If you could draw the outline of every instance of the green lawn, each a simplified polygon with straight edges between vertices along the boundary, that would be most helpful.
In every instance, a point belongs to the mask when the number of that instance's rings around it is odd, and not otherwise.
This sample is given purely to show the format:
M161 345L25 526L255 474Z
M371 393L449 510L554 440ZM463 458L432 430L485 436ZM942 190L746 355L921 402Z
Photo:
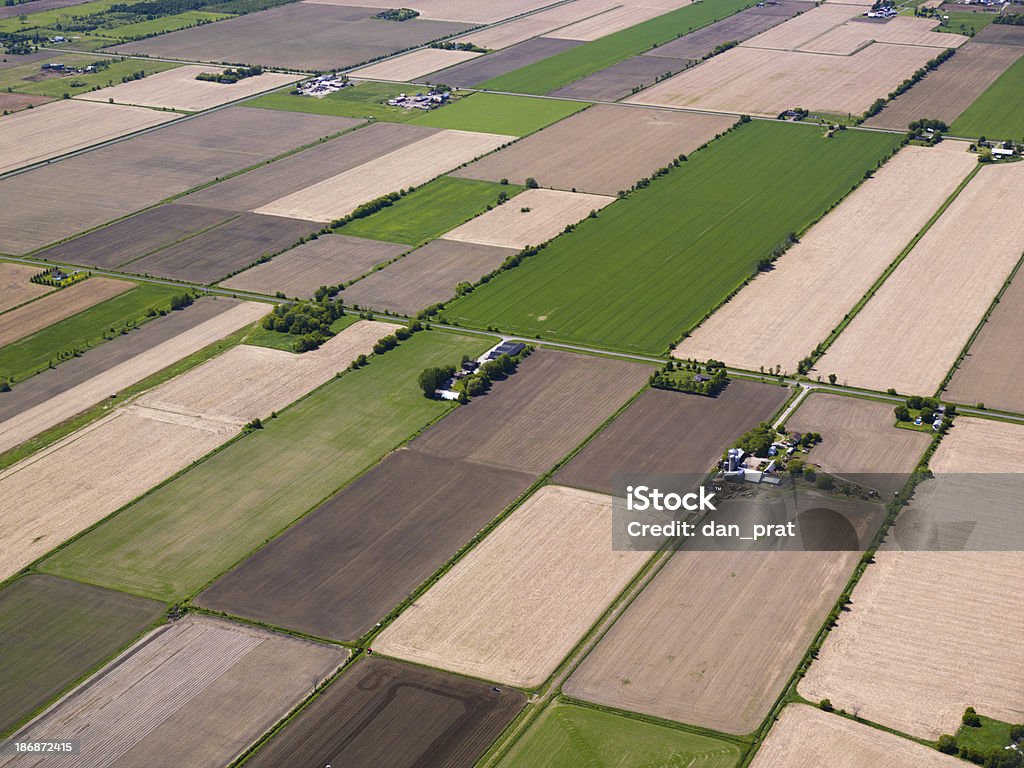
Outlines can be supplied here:
M0 349L0 377L19 381L46 368L52 359L56 364L59 353L94 346L103 342L112 329L119 331L127 325L146 321L148 309L168 309L172 295L180 294L182 290L169 286L141 283L128 291L47 327Z
M355 220L336 230L341 234L350 235L410 245L417 245L436 238L485 211L488 206L494 205L500 192L504 192L510 197L523 190L521 186L450 177L446 176L424 185L391 206L365 218Z
M1024 141L1024 56L1006 71L974 101L972 105L952 123L951 132L956 135L968 137L977 137L983 135L990 139Z
M112 61L108 67L93 73L63 75L40 79L42 60L0 70L0 90L12 90L16 92L44 95L60 99L65 92L72 96L121 82L121 78L141 70L150 74L178 67L176 63L134 59L123 61L82 54L64 54L45 61L51 63L59 63L79 68L83 68L99 61Z
M493 339L426 330L381 356L371 357L369 365L334 380L273 419L264 420L265 428L248 434L134 504L44 562L41 567L48 572L168 601L191 595L370 466L395 447L455 406L449 402L426 399L416 382L424 367L459 362L463 354L477 356L493 344Z
M479 84L477 88L527 94L545 94L633 56L639 54L722 19L754 4L751 0L705 0L701 3L686 6L609 35L576 47Z
M969 36L973 35L993 22L998 14L981 12L943 12L943 16L948 16L949 20L942 20L940 24L936 26L934 31L960 34Z
M501 330L628 351L660 353L683 332L689 330L755 271L757 264L791 233L798 233L831 207L903 140L899 135L847 130L828 140L815 126L755 121L739 127L649 186L603 209L596 219L585 219L573 232L557 238L548 248L448 306L442 317L475 327L496 326Z
M213 22L233 17L233 15L203 11L189 11L182 13L101 30L100 33L108 37L126 40L130 40L196 26L202 22Z
M961 726L955 735L958 747L964 747L985 752L995 749L1001 749L1011 743L1010 733L1011 725L979 714L982 725L978 727Z
M425 113L413 120L414 124L434 127L520 136L526 135L586 108L587 103L497 94L477 93L461 99L450 105Z
M576 768L581 765L590 768L631 768L700 766L704 768L731 768L737 765L742 751L736 744L599 710L558 701L548 707L500 763L500 768Z
M93 0L93 1L63 8L23 14L0 20L0 32L17 32L23 30L47 27L57 24L69 24L75 19L106 11L121 0ZM62 34L66 37L79 33L57 32L54 34Z
M413 85L369 82L363 82L356 85L331 94L323 98L295 95L287 91L271 93L246 102L246 106L354 118L371 118L391 122L406 122L423 114L418 111L389 106L385 102L403 92L418 92L422 87Z

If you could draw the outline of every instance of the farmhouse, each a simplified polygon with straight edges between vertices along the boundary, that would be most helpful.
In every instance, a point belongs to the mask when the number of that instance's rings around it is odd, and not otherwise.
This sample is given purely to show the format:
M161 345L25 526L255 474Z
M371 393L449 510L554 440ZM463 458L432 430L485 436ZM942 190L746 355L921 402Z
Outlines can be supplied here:
M448 102L452 93L448 91L442 91L432 90L426 93L420 92L413 95L402 93L396 97L388 100L387 103L390 106L397 106L406 109L418 109L426 111L433 109Z

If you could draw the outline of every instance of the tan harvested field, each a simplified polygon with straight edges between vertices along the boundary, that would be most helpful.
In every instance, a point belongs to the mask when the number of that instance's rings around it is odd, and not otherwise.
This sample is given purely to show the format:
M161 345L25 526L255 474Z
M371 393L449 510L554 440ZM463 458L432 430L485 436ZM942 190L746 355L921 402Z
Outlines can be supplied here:
M498 267L508 257L516 253L513 249L438 239L418 249L383 269L375 272L348 287L343 294L348 304L411 315L415 315L421 308L453 298L459 283L475 281Z
M72 100L64 100L9 115L0 121L0 173L8 171L115 138L180 117L173 113L109 104L102 105Z
M858 16L862 13L862 9L838 4L825 4L820 6L810 8L803 13L742 43L744 47L767 48L790 51L798 49L805 44Z
M994 455L1000 457L999 471L1017 473L1024 473L1024 461L1018 448L1024 433L1024 427L1005 422L960 416L956 421L955 425L943 439L929 463L929 467L937 474L970 473L990 473L994 471L992 459Z
M931 31L936 23L931 19L899 16L885 21L872 21L856 18L813 39L801 46L800 50L811 52L828 53L847 56L872 43L887 43L923 46L942 49L959 47L969 40L965 35Z
M590 18L558 29L553 35L559 38L586 41L590 41L635 25L649 19L666 13L666 9L654 6L636 5L624 5Z
M861 557L858 551L820 552L686 551L678 551L612 627L564 686L566 694L575 698L736 734L746 734L756 729L771 708Z
M972 41L911 89L886 106L879 114L865 122L865 126L903 130L914 120L924 117L939 119L950 124L1011 65L1024 53L1024 48L976 43Z
M416 0L403 6L419 11L421 18L438 21L453 21L470 22L476 24L489 24L550 5L550 0L507 0L501 3L482 3L477 0ZM382 7L380 0L303 0L308 3L319 3L352 7L365 7L377 10Z
M497 181L504 178L521 185L530 176L543 186L608 195L614 195L673 160L681 153L686 155L735 123L731 117L645 109L601 104L594 106L536 133L453 174L460 177Z
M0 315L0 347L30 335L57 322L103 302L135 287L131 282L98 277L92 277L61 290L53 292L47 296L31 303Z
M396 325L374 321L360 321L345 329L316 350L300 354L270 348L240 345L142 396L137 403L152 410L231 425L238 427L255 418L264 418L333 378L336 373L344 370L360 354L370 354L375 341L394 331Z
M819 768L826 765L832 768L871 768L905 766L917 768L963 768L965 762L909 740L806 705L792 704L785 708L751 764L751 768Z
M245 326L254 322L269 310L269 305L245 301L228 310L93 377L34 406L21 411L12 417L0 423L0 452L5 451L83 411L107 397L137 383Z
M290 297L310 298L320 286L341 284L365 274L377 264L397 257L408 250L409 246L342 235L330 235L311 240L264 263L244 271L222 283L222 287L273 294L279 291Z
M477 52L424 48L381 62L372 64L354 71L353 76L401 82L410 82L430 73L477 57L483 54Z
M1018 163L982 168L816 364L818 374L837 373L840 382L876 389L894 388L901 393L934 394L1024 250L1024 217L1006 217L1002 211L1007 202L1024 196L1024 167ZM963 259L963 253L972 253L972 259Z
M532 688L544 682L651 555L645 552L612 552L611 496L549 485L538 491L373 641L375 651L430 666L519 687Z
M492 50L501 49L579 21L602 13L618 6L617 0L572 0L574 1L492 27L468 33L458 38Z
M39 272L39 268L34 266L9 262L0 262L0 312L4 312L25 302L43 295L53 290L51 287L30 282L30 278Z
M419 186L463 163L468 162L516 138L510 136L454 130L444 130L291 194L258 208L255 212L325 222L345 216L362 203L409 186Z
M224 70L218 67L186 65L152 75L140 80L131 81L87 93L78 98L89 101L106 102L111 98L115 103L192 111L200 111L286 85L299 80L299 76L269 72L253 77L248 77L231 84L197 80L196 76L201 73L217 73Z
M228 763L276 723L343 663L348 653L344 648L308 641L212 617L190 616L156 630L38 719L25 733L56 732L83 736L82 755L37 755L0 758L0 765L55 768L87 765L93 768L170 765L182 768L218 768Z
M934 48L874 43L852 57L748 47L754 39L681 73L626 100L638 104L774 116L797 105L834 114L862 114L876 98L883 97L935 55ZM818 6L817 11L845 6ZM782 28L785 24L763 34L770 34ZM808 12L792 21L798 21L813 12Z
M679 358L720 359L731 365L751 370L779 365L786 372L795 372L799 362L824 340L933 215L977 163L961 142L946 141L933 148L905 147L806 234L775 263L773 269L757 277L678 345L673 354ZM899 201L899 215L892 215L893 201ZM884 228L874 225L884 220Z
M587 217L591 210L599 210L615 201L613 197L546 189L527 189L510 202L489 211L452 230L445 235L444 239L509 248L521 248L542 243L560 234L566 225L573 224Z

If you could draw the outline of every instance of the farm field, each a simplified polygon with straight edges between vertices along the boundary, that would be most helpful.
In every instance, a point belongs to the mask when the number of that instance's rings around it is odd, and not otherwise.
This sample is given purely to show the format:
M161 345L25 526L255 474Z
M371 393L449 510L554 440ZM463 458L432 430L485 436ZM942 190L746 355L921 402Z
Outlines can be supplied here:
M934 394L1021 255L1024 245L1024 220L1003 220L998 201L1012 199L1024 192L1024 166L1011 164L981 169L814 366L817 373L837 373L840 382L877 389L894 388L901 393ZM961 259L966 247L976 255L969 263ZM943 334L935 335L934 329L943 328Z
M196 76L202 73L214 74L224 71L220 68L186 65L138 80L116 85L80 96L84 100L102 102L112 99L114 103L192 111L200 111L286 85L299 80L298 76L268 72L230 84L196 80Z
M1016 383L1024 371L1024 351L1016 342L1018 330L1024 322L1024 275L1018 272L990 316L947 386L943 397L951 401L971 405L982 403L991 408L1010 411L1024 411L1024 394Z
M553 485L541 488L374 640L375 650L389 656L522 688L536 688L548 678L651 556L649 552L612 552L612 499L608 496ZM528 584L529 588L521 591L516 586Z
M593 342L628 351L661 352L684 331L689 330L754 271L758 263L791 232L799 232L844 195L897 144L897 136L846 132L826 141L814 127L759 122L741 126L648 187L605 209L596 220L584 220L573 233L563 236L538 255L449 306L444 317L467 324L479 324L562 340ZM740 230L732 224L738 219L750 224ZM716 269L701 269L701 264L714 262ZM643 316L634 310L643 305Z
M33 108L53 100L50 97L28 94L0 92L0 111L5 115L31 107Z
M1024 73L1024 59L1018 58L1015 64L1011 66L991 85L953 122L951 129L953 133L971 137L985 135L990 138L1019 141L1024 135L1024 96L1021 92L1020 83ZM1024 50L1024 42L1015 49L1019 51Z
M415 379L424 366L459 360L463 354L479 355L491 345L492 338L424 331L384 355L371 358L369 365L322 387L238 441L148 495L42 563L45 571L169 601L190 595L374 463L387 452L455 407L451 402L424 399Z
M368 272L377 264L396 258L409 249L406 245L335 234L318 237L281 254L269 261L246 270L221 283L221 287L272 295L279 291L290 297L311 298L319 286L343 284Z
M677 552L612 627L563 687L567 696L738 735L754 731L769 712L861 557L858 551L693 551L684 549Z
M4 347L57 323L103 303L137 287L130 282L99 277L94 277L54 292L31 303L9 311L0 315L0 347ZM2 356L0 366L4 365Z
M513 45L475 60L449 67L431 74L431 79L459 88L475 87L530 65L534 64L581 45L581 41L563 40L553 37L536 37ZM522 89L512 88L490 88L490 90L523 93ZM478 33L473 33L469 39L475 39Z
M400 56L359 68L352 73L356 76L405 83L419 79L431 72L473 59L483 54L478 52L427 48L422 48Z
M803 44L799 49L808 52L826 53L847 56L853 55L864 47L875 42L929 47L939 49L931 52L936 55L944 48L955 48L967 42L969 38L963 35L931 31L935 25L935 20L898 16L880 23L864 20L858 17L839 26Z
M149 284L141 284L113 298L69 316L0 349L0 376L14 382L21 381L49 367L51 360L56 364L60 355L67 357L75 350L81 350L104 343L112 327L118 332L123 328L130 328L146 320L150 310L167 309L171 298L177 291L172 287ZM94 277L61 291L67 291L98 279ZM1 320L18 310L0 316ZM29 310L36 302L24 308Z
M556 35L561 39L585 41L591 41L614 33L665 13L666 9L655 6L633 5L623 5L558 29Z
M106 59L84 53L71 53L57 54L52 51L40 52L46 58L42 62L31 54L14 57L10 67L0 68L0 88L4 91L11 90L16 94L27 94L56 99L89 93L92 89L105 86L141 72L147 77L179 66L173 62L143 61L136 59ZM72 70L62 73L55 71L44 73L41 68L45 64L63 64ZM99 63L104 65L91 72L84 71L85 67L94 66ZM79 116L84 115L84 111L75 111ZM131 114L126 111L120 111L121 114ZM170 119L177 116L170 115L165 119ZM99 116L105 113L94 112Z
M985 29L978 33L976 37L976 42L1010 45L1024 46L1024 31L1019 26L1009 25L988 25Z
M570 2L560 5L489 28L473 31L459 37L457 41L466 41L493 50L502 49L544 34L582 19L602 13L618 6L618 0L574 0Z
M615 197L547 189L528 189L520 194L512 201L489 211L448 232L444 237L449 240L508 248L518 249L548 241L560 234L567 225L574 224L588 217L591 212L600 210L615 201Z
M343 294L349 304L413 316L422 308L454 297L458 285L463 282L473 282L495 269L507 258L515 254L513 249L440 239L419 248L383 269L375 272L348 287Z
M458 100L444 108L432 110L411 121L416 125L522 136L529 134L584 109L588 104L551 99L538 99L514 95L476 92Z
M675 39L678 35L694 31L742 9L749 4L744 0L725 0L714 4L696 4L674 9L665 8L665 13L599 39L582 44L563 52L479 83L481 87L491 90L536 94L548 93L628 58Z
M669 73L676 73L692 65L692 60L642 55L638 55L624 60L551 92L551 97L563 97L569 99L585 99L605 101L616 101L634 93L641 86L648 86Z
M598 757L593 765L610 766L643 765L699 765L705 768L731 768L738 764L741 752L739 747L724 741L571 703L559 701L548 706L540 717L499 763L502 768L574 768Z
M177 118L177 114L117 105L101 105L69 100L65 100L7 116L0 124L0 145L4 148L0 155L0 173L9 171L166 122Z
M0 210L0 252L22 254L139 210L198 185L257 164L282 153L352 127L352 121L347 119L233 107L192 119L20 175L0 181L0 195L6 203ZM104 195L95 194L96 178L104 178ZM229 142L234 150L224 153L221 147ZM112 105L96 105L96 109L107 109ZM52 215L59 208L60 216Z
M4 674L0 681L0 733L6 733L131 641L162 616L165 607L160 603L48 576L33 574L19 579L0 590L0 651L5 659Z
M424 19L467 22L475 24L489 24L543 7L547 4L546 0L513 0L497 6L482 5L474 0L417 0L411 5ZM319 2L336 5L370 8L376 10L380 0L305 0L305 2Z
M751 764L752 768L814 768L826 763L834 768L867 768L880 765L913 765L919 768L962 768L963 761L909 740L806 705L792 704L785 709Z
M33 0L32 7L34 12L49 10L80 4L87 0ZM18 16L25 12L24 6L20 5L0 7L0 18L8 18L12 16Z
M198 24L219 21L231 18L231 14L225 14L201 11L186 11L184 12L128 24L102 30L103 35L120 40L129 40L163 33L194 26Z
M19 384L0 400L0 452L6 451L117 393L178 362L190 355L255 321L268 311L267 305L206 296L191 307L154 320L126 335L121 335L53 369L48 369Z
M270 93L245 102L247 107L279 110L364 119L373 119L389 122L407 122L421 115L419 110L407 110L401 107L387 105L386 102L402 93L414 92L419 89L414 85L367 81L363 81L320 98L309 97L283 92Z
M448 768L470 768L525 705L525 697L515 690L496 692L483 683L382 659L370 658L360 662L333 684L247 763L255 768L281 766L285 760L310 765L332 764L361 768L383 765L442 765Z
M1024 54L1024 48L986 44L972 42L963 47L950 59L909 90L887 105L882 112L866 121L865 126L903 130L913 121L926 115L931 119L938 119L951 124L1010 66Z
M716 399L657 389L646 391L554 476L554 482L604 493L616 493L614 478L616 474L691 475L695 485L710 470L728 446L728 441L772 416L791 393L788 388L736 379ZM685 441L677 438L682 434L686 435Z
M212 618L189 616L154 632L44 715L32 728L61 733L89 732L89 763L98 767L156 764L172 760L176 765L194 768L223 766L252 743L343 663L347 650ZM0 765L46 765L46 754L33 760L0 757Z
M683 154L688 154L730 127L735 121L730 117L670 112L598 104L585 111L486 157L456 172L455 176L496 181L504 178L521 185L529 177L534 177L541 186L607 195L614 195ZM602 163L592 162L595 157L606 158Z
M329 177L304 189L281 197L256 209L259 213L328 222L349 214L361 204L408 186L419 186L463 163L468 162L512 140L510 136L449 130L443 130L363 164Z
M417 245L433 239L482 213L488 208L497 204L499 193L503 192L508 196L515 196L522 188L514 185L503 185L488 181L481 181L444 176L421 187L387 207L369 216L349 222L339 231L348 235L410 245Z
M382 23L369 17L379 8L358 8L300 1L212 24L199 26L116 46L108 50L117 53L143 54L151 57L270 66L308 71L342 69L467 30L470 24L414 19L399 23ZM288 29L287 36L280 33L281 29Z
M0 313L4 312L26 302L51 292L53 287L30 282L30 278L41 270L31 265L8 262L0 262Z
M678 358L717 359L747 370L779 366L786 373L796 372L800 360L811 353L843 320L846 315L978 164L961 142L946 141L933 148L906 146L807 232L765 273L759 275L680 343L672 353ZM900 215L892 215L892 200L900 200ZM871 225L885 220L884 229ZM780 305L788 307L784 312L776 311Z
M810 8L800 15L745 41L745 45L756 48L773 49L790 51L795 50L863 13L862 9L839 3L826 3L819 6Z

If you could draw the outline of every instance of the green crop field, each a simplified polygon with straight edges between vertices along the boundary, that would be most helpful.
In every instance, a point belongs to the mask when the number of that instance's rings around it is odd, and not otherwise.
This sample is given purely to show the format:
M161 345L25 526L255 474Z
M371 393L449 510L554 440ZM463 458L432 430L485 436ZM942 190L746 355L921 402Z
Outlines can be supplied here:
M638 768L642 766L700 766L704 768L731 768L739 763L742 751L736 744L587 707L558 701L548 707L500 763L500 768L574 768L585 765L591 768Z
M431 331L420 333L379 357L371 357L369 365L331 382L265 424L142 499L48 559L40 567L48 572L164 600L173 600L190 595L373 464L392 449L455 406L450 402L425 399L416 381L424 367L459 362L463 354L479 355L494 343L492 338Z
M50 63L58 63L82 69L100 62L109 62L108 66L96 72L79 74L75 73L42 77L41 61L0 70L0 90L12 90L16 92L45 95L58 99L66 93L72 96L122 82L121 78L143 70L147 75L175 68L180 65L174 63L135 59L119 60L81 54L68 54L45 60Z
M601 70L727 17L754 4L751 0L705 0L701 3L686 6L609 35L576 47L479 84L480 89L530 94L545 94Z
M449 177L445 176L431 182L399 200L393 205L365 218L355 220L336 230L341 234L357 236L410 245L417 245L433 239L478 215L496 203L499 193L504 192L510 197L523 190L521 186Z
M403 84L362 82L356 85L320 98L296 95L286 91L271 93L246 102L246 106L354 118L371 118L391 122L405 122L421 116L423 112L386 105L386 101L404 92L417 92L421 86Z
M293 346L299 336L272 330L268 330L257 324L256 328L248 334L244 340L245 344L281 350L294 353ZM331 331L336 334L357 322L360 318L353 314L347 314L332 322Z
M101 33L106 36L123 40L131 40L147 36L155 35L195 26L201 23L213 22L233 17L233 15L203 11L187 11L183 13L133 23L102 30Z
M993 22L998 14L983 12L943 12L942 16L948 16L948 19L943 19L941 23L935 27L934 31L972 36Z
M106 11L120 0L91 0L93 1L63 8L41 11L34 13L28 11L24 14L0 20L0 32L17 32L25 30L48 27L59 24L65 26L73 24L76 19ZM70 33L54 33L67 35Z
M475 93L442 108L425 113L413 120L414 124L434 127L520 136L526 135L586 108L587 103L509 95L482 93Z
M559 237L543 251L450 305L442 314L446 320L565 341L584 342L620 350L660 353L683 332L691 329L756 270L759 261L766 257L792 233L799 233L840 199L903 140L899 135L843 130L829 140L814 126L754 121L738 128L651 184L601 211L597 219L585 219L573 232Z
M48 367L51 361L58 363L58 354L97 345L103 342L113 329L116 334L127 325L140 323L146 320L149 309L168 309L171 296L182 293L180 289L162 285L143 283L119 295L49 326L0 349L0 377L19 381Z
M1021 57L975 100L973 104L954 121L950 131L957 136L976 137L983 135L990 139L1009 140L1019 141L1024 140L1024 57Z

